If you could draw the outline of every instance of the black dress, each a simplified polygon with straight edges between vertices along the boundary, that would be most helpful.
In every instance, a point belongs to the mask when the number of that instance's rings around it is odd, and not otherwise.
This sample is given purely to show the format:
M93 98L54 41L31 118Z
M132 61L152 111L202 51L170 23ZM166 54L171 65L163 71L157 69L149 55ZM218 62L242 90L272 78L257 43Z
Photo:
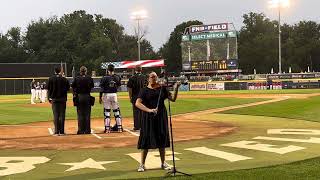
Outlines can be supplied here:
M165 99L167 99L170 92L165 88L161 88L151 89L147 87L141 90L138 97L142 99L142 104L151 109L155 109L157 106L158 99L161 89L161 95L160 102L158 108L158 112L155 116L154 113L146 113L148 112L143 113L141 123L140 135L138 143L138 149L152 149L170 147L169 133L168 126L168 117L166 108L164 103Z

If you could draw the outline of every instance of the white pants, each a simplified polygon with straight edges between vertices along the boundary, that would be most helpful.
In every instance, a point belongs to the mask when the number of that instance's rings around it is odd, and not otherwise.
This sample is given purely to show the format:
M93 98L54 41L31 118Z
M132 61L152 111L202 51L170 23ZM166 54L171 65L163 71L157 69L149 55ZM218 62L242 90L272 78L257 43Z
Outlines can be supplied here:
M42 90L41 91L41 102L46 102L47 95L47 91L48 90L44 89Z
M36 90L35 89L31 89L31 104L32 104L36 103L34 102L36 95Z
M35 96L36 100L38 100L40 99L41 101L41 90L36 89L35 92L36 90L36 98Z
M112 109L114 110L119 108L119 102L118 104L117 94L115 93L103 93L102 99L104 107L104 109Z
M104 107L104 111L105 127L108 128L110 127L110 121L111 121L110 117L111 113L111 109L112 109L116 120L116 123L118 127L121 126L122 128L122 119L120 113L119 105L116 93L103 93L102 99Z

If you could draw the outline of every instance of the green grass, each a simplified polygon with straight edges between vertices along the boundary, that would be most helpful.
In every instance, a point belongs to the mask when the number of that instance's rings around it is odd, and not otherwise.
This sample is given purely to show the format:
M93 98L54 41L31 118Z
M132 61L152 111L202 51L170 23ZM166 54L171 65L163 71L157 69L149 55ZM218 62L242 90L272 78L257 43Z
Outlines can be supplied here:
M215 121L234 125L239 128L235 133L210 139L196 140L175 143L175 151L179 153L175 156L180 159L176 161L178 169L187 173L193 174L193 178L206 179L230 179L241 179L242 175L245 179L261 179L270 175L270 180L273 177L280 176L275 179L286 179L293 176L290 175L290 163L308 159L316 158L319 156L320 144L286 142L255 140L259 142L283 147L291 145L305 147L306 149L282 155L274 153L221 146L222 144L245 140L250 141L257 136L267 136L267 130L273 128L291 128L320 129L320 124L315 122L307 122L307 121L266 117L262 120L259 116L234 115L224 114L212 114L198 117L195 120ZM160 170L148 170L143 173L136 172L138 162L129 157L127 153L139 153L139 150L134 147L118 148L90 149L74 149L65 151L53 150L43 150L39 151L33 150L0 150L0 157L11 157L22 156L26 157L33 156L44 156L52 160L44 164L35 165L37 168L29 172L6 177L3 179L102 179L122 179L135 178L160 177L164 175L164 171ZM253 158L248 160L233 162L218 158L196 153L184 149L203 146L209 148L245 156ZM105 165L106 170L88 169L84 169L68 172L64 171L70 167L57 164L58 163L80 162L88 158L92 158L97 161L119 161L119 163ZM296 171L300 169L311 174L307 177L317 176L316 172L319 168L316 161L303 161L300 168L298 163L295 168L292 168L295 172L298 178L306 177ZM276 137L299 138L307 138L310 136L292 135L275 135ZM171 165L172 161L168 160ZM269 167L270 169L263 167Z
M310 98L306 99L291 99L275 103L256 106L237 109L222 112L224 113L231 114L254 115L257 116L282 117L284 118L301 119L311 121L313 121L320 122L320 111L319 109L320 105L320 96Z
M267 180L290 179L301 179L316 180L320 179L319 167L320 161L320 157L316 157L318 158L314 158L297 162L287 164L283 165L273 166L269 167L259 168L240 170L221 172L213 173L209 173L197 175L193 175L192 177L181 176L170 178L169 179L183 180L194 179L202 179L206 180L208 179L231 180L237 180L241 179L246 180L254 180L259 179Z
M52 111L50 107L36 107L30 106L28 100L16 100L18 101L1 103L0 106L0 124L20 124L33 122L46 121L52 120ZM266 99L246 99L224 98L209 98L207 99L178 99L177 102L171 104L172 112L174 114L178 114L203 110L222 107L261 101ZM121 113L123 117L132 117L132 106L128 99L120 99L120 103ZM92 110L92 118L99 118L103 117L103 107L97 101ZM66 114L66 119L76 119L76 107L67 107ZM25 96L21 96L22 98Z
M247 150L220 146L221 144L244 140L252 140L253 137L260 136L268 136L265 130L273 128L291 128L320 129L320 114L319 110L320 101L320 97L314 97L309 99L290 99L285 101L269 104L232 110L224 112L226 114L215 114L198 117L198 120L215 121L232 124L239 128L236 133L211 139L182 142L176 143L176 151L182 153L176 156L182 160L177 161L178 169L184 172L193 174L192 179L220 179L224 180L253 179L264 179L268 180L279 179L320 179L319 167L320 161L319 153L320 149L320 144L268 141L258 140L264 143L282 146L294 145L299 146L306 147L306 149L301 151L280 155L271 153ZM119 179L151 177L160 177L165 174L160 170L147 171L143 174L135 172L138 163L127 157L125 153L138 152L133 146L129 148L117 148L59 151L26 151L4 150L0 151L0 156L45 156L53 159L49 163L42 165L37 165L37 169L26 173L6 177L3 179L42 179L46 178L51 179L107 179L115 178ZM30 102L26 100L15 102L0 103L0 124L9 124L13 123L17 124L44 120L43 117L50 120L51 112L51 108L19 108L23 105ZM172 110L174 114L184 113L239 104L248 103L263 100L253 99L221 98L212 98L208 99L180 99L175 103L172 104ZM247 156L255 158L253 160L233 163L229 163L224 160L197 154L183 150L186 148L201 146ZM68 173L63 172L69 167L57 165L56 163L67 162L78 162L90 157L98 161L107 160L121 161L121 164L106 165L106 171L85 169ZM122 114L127 117L131 117L131 105L123 98L120 102L122 109ZM315 93L319 91L315 90L295 90L293 91L283 90L274 94L285 93L283 94ZM275 137L298 138L307 138L310 136L288 135L274 135ZM69 107L67 117L73 119L76 117L74 107ZM101 104L94 108L93 116L101 117ZM218 92L200 92L194 91L186 94L209 94ZM11 118L11 116L28 119L15 123L18 119ZM277 91L259 91L254 93L262 94L266 92L272 93ZM247 94L253 91L237 91L237 93ZM172 179L191 179L187 177L180 176ZM223 91L224 94L233 93L232 91ZM28 96L17 96L23 98L28 98ZM124 92L121 96L128 96ZM7 122L3 120L7 118ZM183 94L187 92L180 92Z

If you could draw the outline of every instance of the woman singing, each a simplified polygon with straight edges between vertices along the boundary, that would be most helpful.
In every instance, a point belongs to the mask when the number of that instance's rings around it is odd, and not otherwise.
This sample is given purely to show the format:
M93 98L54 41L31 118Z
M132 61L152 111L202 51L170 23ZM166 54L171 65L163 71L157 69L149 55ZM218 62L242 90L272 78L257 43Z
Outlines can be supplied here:
M175 102L176 100L180 83L176 83L174 86L174 96L164 87L157 83L157 75L155 72L151 72L148 76L148 86L140 91L138 98L136 101L135 105L144 112L142 116L141 125L140 135L138 143L138 149L142 149L141 156L141 163L138 168L138 172L142 172L145 171L145 162L149 149L159 149L160 156L161 160L161 168L167 170L171 169L169 165L165 161L165 148L170 146L169 134L168 125L168 117L166 108L164 102L167 97L170 101ZM158 98L160 94L160 99Z

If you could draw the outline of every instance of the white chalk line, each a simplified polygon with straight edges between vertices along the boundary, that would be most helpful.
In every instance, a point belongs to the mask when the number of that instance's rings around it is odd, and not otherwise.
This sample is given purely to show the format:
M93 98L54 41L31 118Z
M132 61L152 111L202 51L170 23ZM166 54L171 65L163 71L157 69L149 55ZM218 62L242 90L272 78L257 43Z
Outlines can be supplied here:
M131 131L131 130L123 128L125 129L123 130L135 136L141 136L139 134Z
M96 134L95 134L93 129L91 129L91 135L92 135L99 139L102 139L102 137Z
M52 135L54 134L52 128L48 128L49 134Z

